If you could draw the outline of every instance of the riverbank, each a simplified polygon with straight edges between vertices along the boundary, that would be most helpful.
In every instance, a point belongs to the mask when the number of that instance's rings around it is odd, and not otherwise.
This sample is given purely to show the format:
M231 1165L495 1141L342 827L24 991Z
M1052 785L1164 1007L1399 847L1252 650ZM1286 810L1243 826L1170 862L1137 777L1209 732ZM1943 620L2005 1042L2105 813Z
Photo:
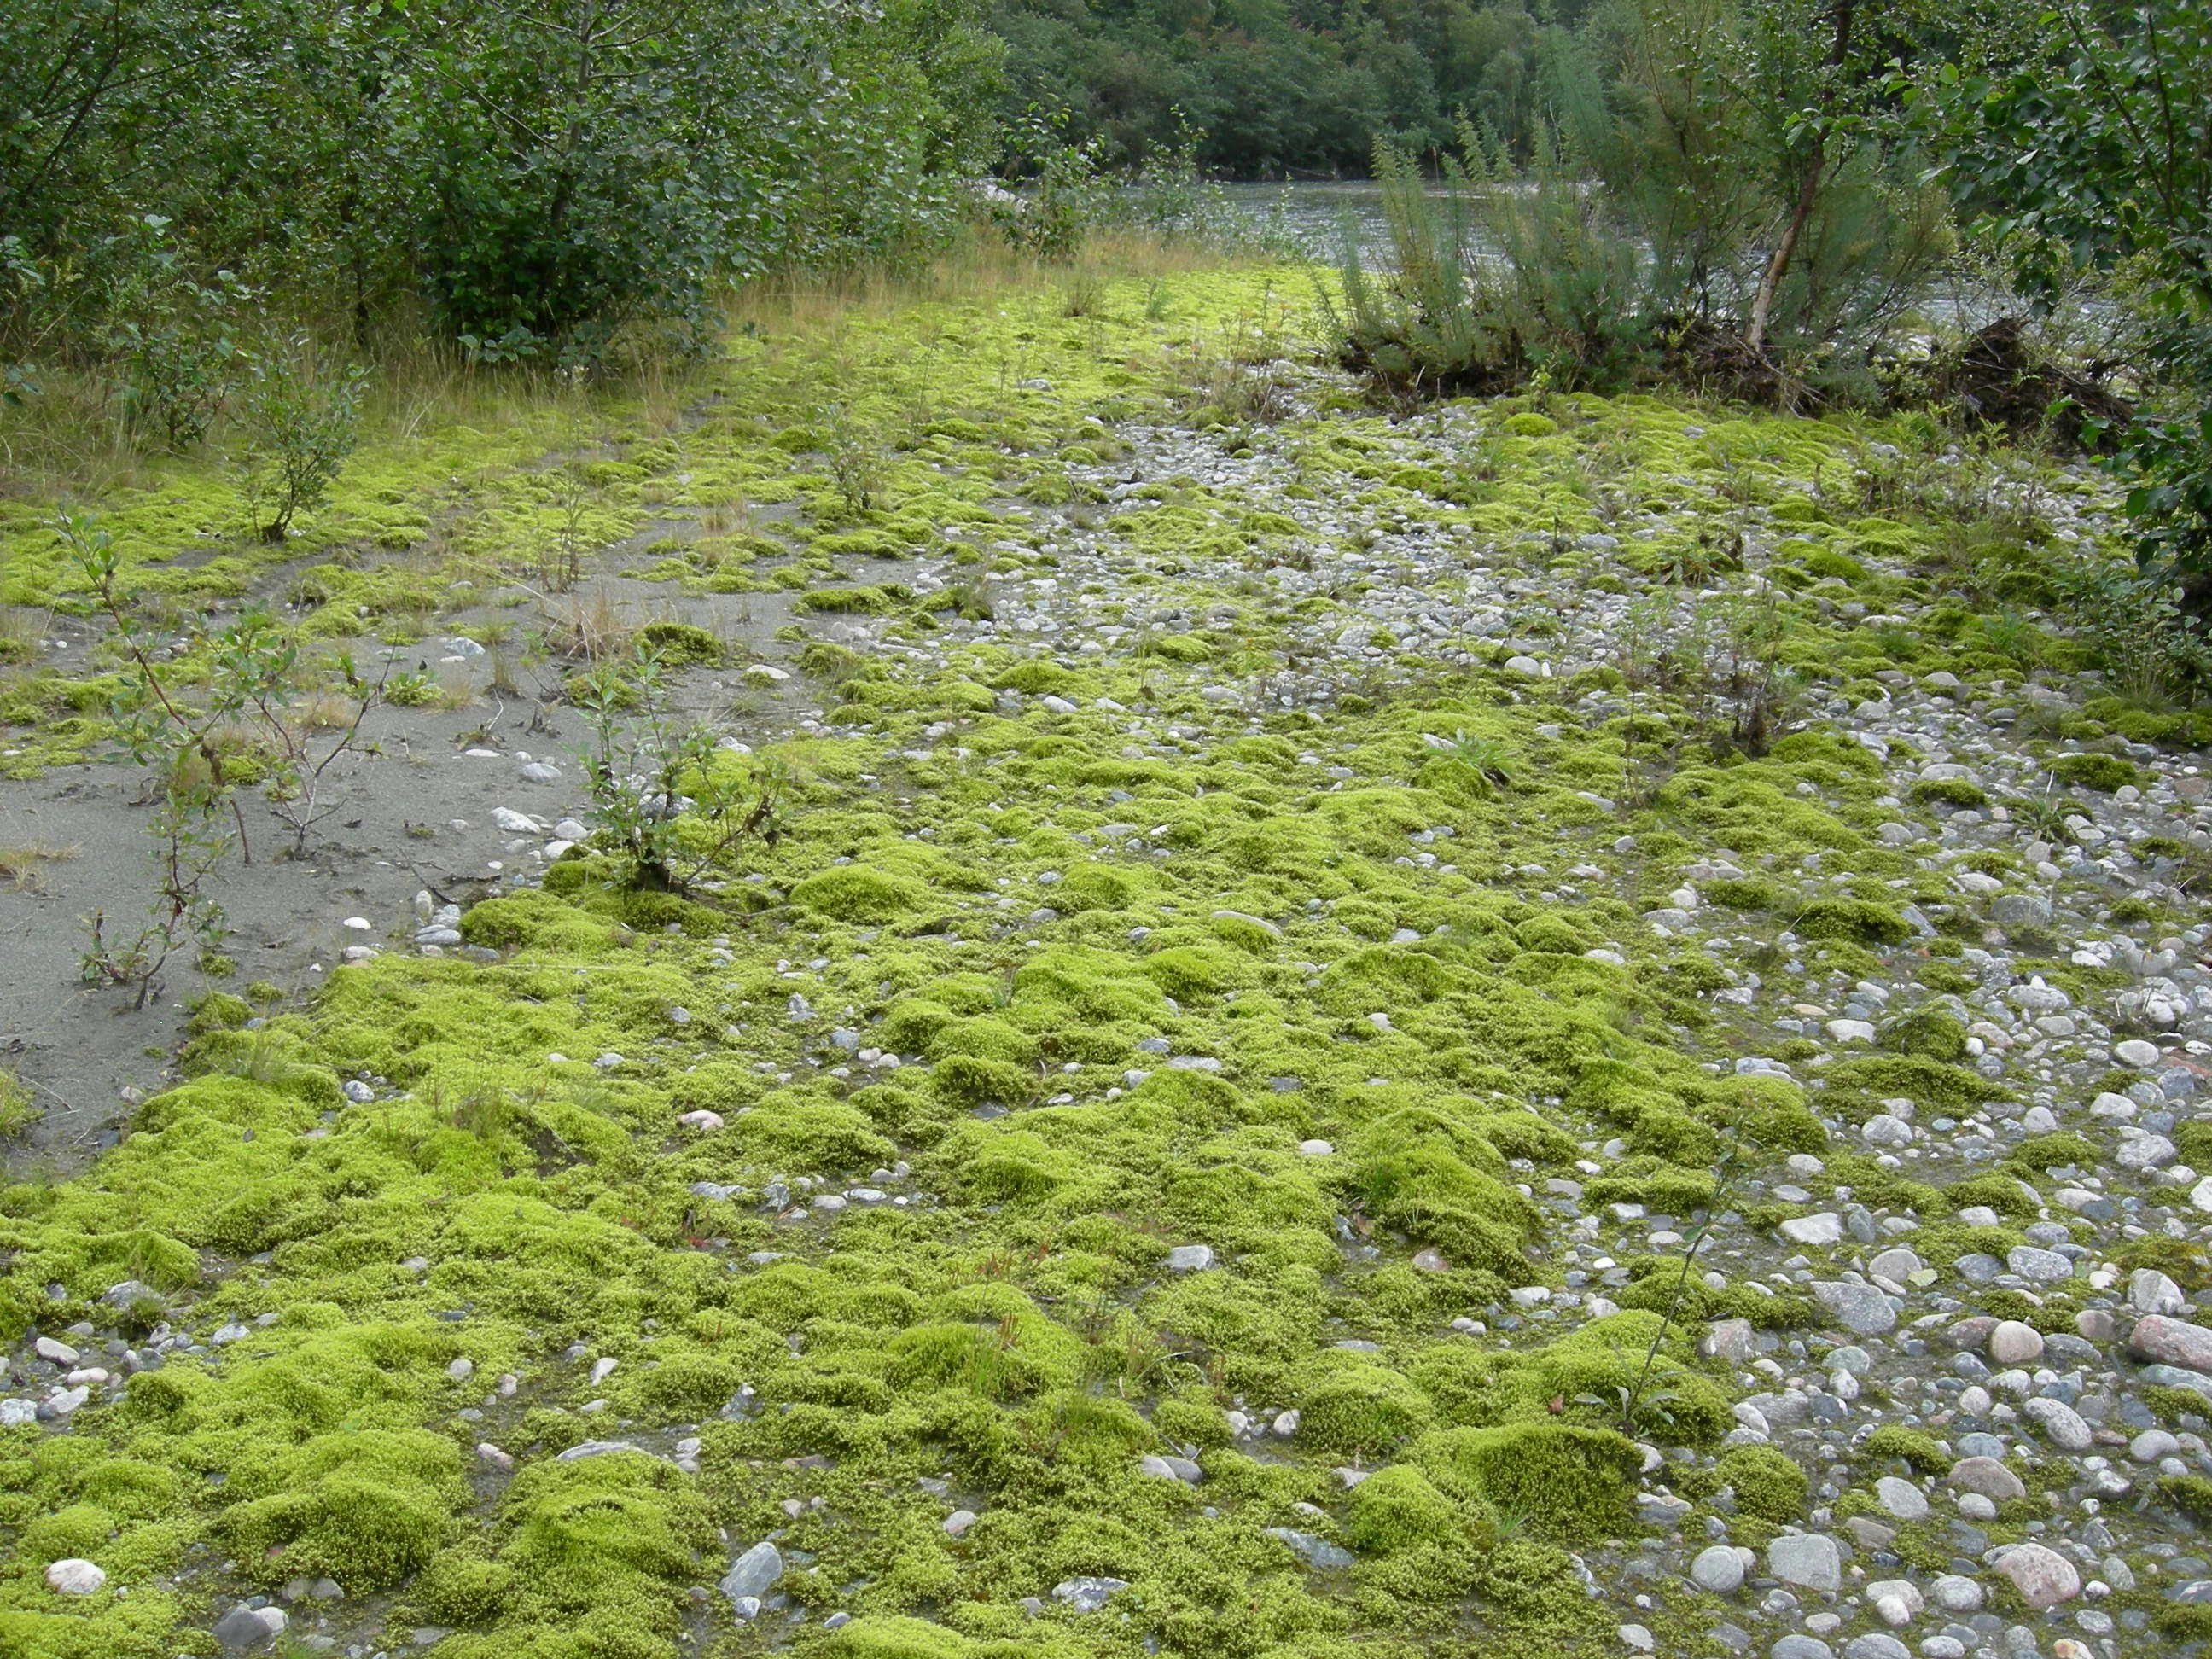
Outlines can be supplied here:
M2199 718L2103 685L2039 604L2050 564L2118 543L2117 505L2087 467L1965 450L1925 418L1792 420L1630 397L1468 401L1385 417L1314 352L1307 271L1097 269L969 296L755 307L696 396L409 430L363 452L301 541L260 552L228 534L217 479L178 473L107 511L139 588L191 611L265 594L310 638L397 651L436 696L380 713L319 852L242 878L303 960L288 984L252 965L164 1014L77 1011L142 1050L174 1018L187 1044L96 1162L0 1199L8 1364L0 1645L43 1656L210 1653L283 1639L351 1654L1249 1655L1293 1659L1498 1644L1546 1654L2118 1652L2198 1638L2208 1372L2200 1079L2212 1023L2198 877L2212 841ZM690 899L618 885L557 688L654 623L696 654L680 701L791 778L775 824ZM92 791L128 826L124 775L90 765L97 631L59 615L10 687L11 813ZM68 926L92 817L7 919L44 939ZM5 524L18 604L61 593L66 574L23 507Z

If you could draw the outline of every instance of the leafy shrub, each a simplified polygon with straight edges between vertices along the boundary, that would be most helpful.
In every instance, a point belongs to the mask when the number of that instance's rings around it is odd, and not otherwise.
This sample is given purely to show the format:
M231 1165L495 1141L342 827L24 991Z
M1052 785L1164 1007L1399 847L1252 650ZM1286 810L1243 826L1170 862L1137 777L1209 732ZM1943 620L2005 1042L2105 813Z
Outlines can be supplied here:
M246 382L241 417L247 444L234 461L238 486L253 529L268 541L283 541L297 514L319 507L356 442L366 371L356 366L331 371L319 363L306 336L295 335L277 348L254 357Z

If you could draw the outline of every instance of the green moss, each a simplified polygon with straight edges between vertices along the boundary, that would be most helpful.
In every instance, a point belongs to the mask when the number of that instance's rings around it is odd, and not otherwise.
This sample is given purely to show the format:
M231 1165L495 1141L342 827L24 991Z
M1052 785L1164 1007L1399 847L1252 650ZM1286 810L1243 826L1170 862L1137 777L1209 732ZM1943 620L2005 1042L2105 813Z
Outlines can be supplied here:
M1463 1537L1468 1524L1459 1507L1440 1492L1417 1468L1401 1464L1375 1472L1353 1489L1347 1504L1345 1534L1358 1550L1376 1553L1388 1553L1423 1545L1453 1544Z
M1398 1372L1358 1354L1324 1352L1311 1361L1300 1401L1299 1437L1321 1449L1340 1455L1374 1455L1388 1451L1425 1427L1434 1419L1431 1404L1410 1381Z
M647 623L637 631L636 642L641 649L653 652L665 667L673 668L714 665L721 663L724 653L720 641L705 629L678 622L663 620Z
M410 1592L426 1617L447 1626L472 1626L491 1622L507 1607L514 1584L514 1570L469 1549L455 1548L442 1551L417 1575Z
M1553 912L1543 912L1524 922L1514 933L1522 950L1535 952L1549 952L1578 957L1592 947L1592 941L1561 916Z
M663 1586L689 1577L694 1553L714 1540L704 1504L673 1466L641 1453L617 1453L563 1463L537 1463L520 1472L501 1503L502 1528L508 1534L498 1558L514 1572L514 1591L549 1613L571 1614L599 1605L665 1605L655 1593Z
M326 1576L362 1591L392 1587L428 1563L456 1530L455 1509L466 1499L458 1451L450 1442L424 1431L364 1431L323 1436L241 1475L233 1488L240 1494L266 1492L234 1504L224 1514L222 1529L246 1570L264 1582Z
M1626 1527L1634 1481L1641 1472L1642 1455L1632 1443L1610 1431L1540 1424L1522 1424L1497 1428L1444 1430L1424 1437L1409 1449L1407 1457L1447 1494L1486 1501L1504 1518L1516 1517L1562 1540L1586 1542L1619 1534Z
M1773 883L1756 878L1717 878L1706 883L1701 891L1706 901L1737 911L1762 912L1780 908L1784 901L1782 890Z
M1895 1425L1886 1425L1875 1430L1861 1444L1861 1449L1869 1458L1895 1458L1903 1460L1917 1474L1937 1476L1948 1472L1953 1460L1932 1437L1922 1432Z
M2094 1168L2101 1155L2098 1148L2084 1136L2069 1130L2026 1138L2013 1146L2008 1161L2038 1173L2064 1166Z
M1911 1098L1924 1111L1957 1111L1993 1101L2011 1098L2011 1091L2000 1084L1965 1069L1916 1054L1896 1057L1875 1056L1839 1061L1829 1067L1826 1074L1832 1088L1861 1090L1877 1097L1903 1097Z
M2088 753L2060 755L2051 764L2050 772L2059 784L2110 793L2129 785L2140 785L2142 780L2138 769L2130 763L2112 755Z
M1305 481L1282 501L1172 479L1089 517L1135 588L1066 598L1132 630L1115 651L1033 657L936 621L988 612L994 584L968 580L931 598L826 577L827 563L938 546L977 578L1052 571L1063 532L1020 504L1085 495L1064 465L1118 454L1112 423L1170 418L1194 342L1238 337L1282 276L1242 267L1116 283L1077 325L1058 283L762 319L704 368L680 439L611 383L544 405L519 381L496 428L366 441L306 562L202 541L229 507L214 468L189 462L112 503L131 577L181 615L254 592L283 568L314 638L432 636L422 601L553 556L563 524L548 453L601 446L584 534L599 544L747 501L788 507L775 532L659 538L644 574L700 592L781 588L799 613L875 609L926 654L848 649L777 629L833 702L830 726L769 747L791 781L774 835L744 842L689 896L636 891L622 860L586 846L467 912L463 935L498 961L386 953L336 970L319 997L201 1006L179 1085L144 1103L124 1139L78 1174L0 1197L0 1319L137 1334L98 1298L125 1277L154 1285L184 1329L240 1320L249 1338L132 1379L120 1404L0 1445L0 1523L15 1550L92 1547L129 1594L64 1607L26 1571L0 1591L0 1649L42 1659L159 1659L204 1646L210 1606L329 1559L394 1628L438 1623L457 1659L653 1659L698 1632L811 1653L1106 1659L1143 1647L1240 1659L1351 1659L1456 1641L1546 1656L1616 1647L1620 1596L1589 1597L1559 1550L1628 1534L1638 1458L1610 1429L1668 1310L1636 1432L1676 1447L1719 1440L1729 1400L1693 1352L1698 1322L1729 1316L1792 1329L1820 1317L1803 1296L1693 1278L1676 1303L1666 1261L1606 1236L1629 1272L1617 1314L1468 1340L1447 1325L1550 1274L1544 1175L1577 1173L1586 1215L1624 1201L1682 1218L1712 1203L1717 1146L1820 1152L1861 1202L1918 1212L1929 1261L2015 1237L1946 1222L1947 1195L1825 1144L1819 1121L1979 1087L1944 1040L1805 1070L1813 1089L1704 1070L1735 1045L1717 954L1653 942L1632 900L1719 845L1754 873L1702 885L1711 904L1803 921L1813 970L1936 975L1936 961L1883 961L1898 927L1795 872L1816 848L1869 883L1909 875L1905 854L1869 843L1888 771L1849 737L1818 726L1711 763L1694 743L1649 807L1620 822L1575 792L1620 796L1623 724L1546 735L1553 699L1499 674L1437 680L1407 641L1319 720L1206 695L1271 675L1281 653L1358 596L1224 586L1234 567L1283 555L1304 501L1342 500L1512 549L1528 524L1572 537L1601 527L1563 471L1589 443L1620 441L1627 496L1673 512L1723 458L1753 497L1849 459L1858 439L1832 423L1693 412L1562 393L1450 417L1569 422L1480 480L1411 426L1343 409L1281 429ZM5 772L96 745L112 682L31 674L0 699L37 721ZM1933 529L1825 526L1808 497L1787 556L1902 610L1915 594L1823 553L1917 556ZM708 1586L731 1549L778 1530L799 1622L726 1630ZM887 435L891 514L851 514L818 470L827 403ZM1863 680L1918 647L1790 608L1787 661ZM65 596L50 529L0 508L9 604ZM1261 1529L1326 1522L1297 1505L1332 1509L1364 1553L1348 1573L1313 1576ZM554 1462L586 1439L699 1424L699 1474L629 1451ZM1132 1580L1103 1617L1020 1606L1081 1571ZM1510 800L1423 738L1465 731L1516 764ZM1688 711L1662 690L1639 704L1637 742L1676 743ZM1645 1615L1665 1652L1695 1649L1703 1626L1663 1596ZM1142 1478L1139 1457L1202 1447L1203 1487ZM1223 1413L1299 1408L1297 1435L1238 1441ZM923 1477L944 1476L982 1519L955 1541ZM1900 1529L1899 1556L1940 1571L1950 1550L1939 1527ZM1585 859L1607 868L1573 905L1536 898ZM521 1459L505 1489L467 1459L480 1435ZM456 1416L507 1370L523 1388L477 1423ZM1571 548L1559 574L1618 591L1600 555ZM2194 1249L2161 1237L2114 1245L2124 1267ZM1591 1177L1582 1141L1617 1133L1631 1152ZM1671 1463L1686 1495L1717 1494L1722 1470ZM705 664L714 644L678 624L653 637ZM1208 1271L1167 1273L1167 1248L1211 1243ZM404 560L355 562L339 548L406 544ZM1625 830L1639 840L1634 870L1604 850ZM1605 668L1555 690L1619 691ZM1328 1469L1384 1467L1347 1493Z
M854 865L822 871L798 883L792 890L793 901L823 915L842 921L890 921L921 903L921 889L911 880Z
M1953 1065L1966 1057L1966 1030L1956 1018L1939 1009L1921 1009L1885 1024L1879 1034L1882 1045L1901 1054L1921 1056Z
M194 1036L243 1026L252 1015L252 1009L242 998L226 993L210 990L193 1000L185 1026L186 1034Z
M978 1659L977 1643L957 1632L917 1618L902 1615L872 1615L856 1619L833 1633L817 1650L836 1659Z
M1942 804L1956 808L1984 808L1990 804L1987 793L1973 782L1962 779L1923 780L1914 781L1906 791L1906 799L1920 805Z
M1718 1469L1725 1482L1734 1489L1739 1510L1747 1515L1778 1524L1802 1522L1810 1488L1806 1470L1770 1445L1746 1445L1729 1449L1719 1459Z
M2039 1200L2032 1194L2023 1191L2018 1179L1993 1172L1954 1182L1944 1189L1945 1199L1956 1209L1981 1206L2023 1221L2035 1219L2040 1207Z
M1876 945L1900 945L1911 937L1911 928L1902 915L1890 907L1870 901L1826 897L1811 902L1798 911L1790 926L1803 939Z

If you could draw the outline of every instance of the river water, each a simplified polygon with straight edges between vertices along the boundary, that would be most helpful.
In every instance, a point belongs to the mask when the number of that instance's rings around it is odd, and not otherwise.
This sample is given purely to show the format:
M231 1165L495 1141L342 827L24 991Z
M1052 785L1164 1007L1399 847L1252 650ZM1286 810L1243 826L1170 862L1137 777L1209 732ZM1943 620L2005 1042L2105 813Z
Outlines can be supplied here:
M1381 185L1372 181L1301 181L1291 183L1229 182L1217 186L1233 208L1259 222L1281 227L1301 250L1317 258L1334 261L1342 254L1347 233L1357 235L1364 259L1389 257L1389 246Z

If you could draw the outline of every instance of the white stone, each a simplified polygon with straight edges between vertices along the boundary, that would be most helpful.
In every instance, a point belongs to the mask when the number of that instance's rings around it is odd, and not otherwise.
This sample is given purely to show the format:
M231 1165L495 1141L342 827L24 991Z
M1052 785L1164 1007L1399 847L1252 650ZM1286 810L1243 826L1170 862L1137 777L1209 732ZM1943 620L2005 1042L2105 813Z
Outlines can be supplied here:
M734 1602L744 1597L761 1598L781 1577L786 1565L776 1545L771 1540L763 1540L739 1555L720 1583L720 1590Z
M45 1570L45 1580L50 1589L61 1595L80 1596L95 1594L106 1585L107 1574L95 1563L79 1558L66 1558L52 1562Z
M1839 1243L1844 1234L1841 1217L1832 1212L1821 1212L1811 1215L1791 1218L1780 1224L1779 1231L1790 1242L1809 1246L1826 1246Z
M1885 1621L1893 1626L1901 1626L1923 1611L1926 1604L1922 1590L1908 1579L1875 1581L1868 1584L1864 1593L1883 1613ZM1904 1617L1892 1617L1884 1604L1894 1601L1901 1610Z

